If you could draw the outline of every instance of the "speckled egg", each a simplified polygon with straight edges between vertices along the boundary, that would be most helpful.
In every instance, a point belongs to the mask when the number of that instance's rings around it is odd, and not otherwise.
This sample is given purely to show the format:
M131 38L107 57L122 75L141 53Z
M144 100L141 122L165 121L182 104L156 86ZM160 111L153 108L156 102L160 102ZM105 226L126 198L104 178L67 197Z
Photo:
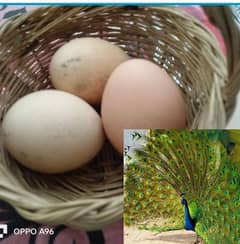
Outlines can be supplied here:
M54 88L69 92L82 98L92 105L99 105L101 101L103 91L105 84L114 68L124 61L129 59L128 55L119 47L105 40L98 38L91 38L88 37L84 38L77 38L70 41L57 50L53 56L50 65L50 75Z

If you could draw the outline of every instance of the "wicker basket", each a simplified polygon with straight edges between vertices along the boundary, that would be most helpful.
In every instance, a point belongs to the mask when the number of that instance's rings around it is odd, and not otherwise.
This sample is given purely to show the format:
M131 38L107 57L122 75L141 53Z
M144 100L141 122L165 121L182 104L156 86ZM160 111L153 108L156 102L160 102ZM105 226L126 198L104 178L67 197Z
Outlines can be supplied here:
M34 11L11 19L4 23L0 28L0 93L1 117L3 117L9 106L22 96L33 91L50 88L51 84L49 79L48 68L51 57L58 48L72 38L86 36L103 38L117 44L127 52L130 56L150 59L166 69L182 90L187 108L187 121L188 127L197 128L220 128L225 126L226 119L230 116L239 84L239 34L231 17L231 13L227 7L210 7L206 9L213 22L221 28L227 44L228 54L228 71L225 58L218 47L218 43L211 33L192 17L174 7L127 7L122 6L108 7L61 7L57 6L40 8ZM9 156L1 146L0 182L0 198L12 204L19 213L27 219L46 224L64 224L68 226L89 230L99 229L121 218L123 209L122 157L115 152L107 141L105 147L93 161L83 169L60 175L45 175L32 172L22 167Z

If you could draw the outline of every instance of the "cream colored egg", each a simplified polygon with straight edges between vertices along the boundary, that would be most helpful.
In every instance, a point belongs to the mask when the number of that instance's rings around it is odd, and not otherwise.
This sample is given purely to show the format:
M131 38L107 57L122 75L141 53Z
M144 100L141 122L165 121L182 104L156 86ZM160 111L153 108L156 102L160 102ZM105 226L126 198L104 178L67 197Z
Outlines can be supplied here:
M14 158L27 167L33 170L46 173L57 173L64 172L78 168L85 164L95 157L103 145L104 139L104 135L100 118L93 108L84 101L78 97L62 91L52 90L43 90L26 95L20 99L9 109L4 118L2 126L4 138L4 144L6 148Z
M91 104L95 105L100 104L104 87L106 82L114 68L124 61L126 61L129 57L124 51L117 46L112 44L109 42L99 38L89 38L80 38L74 39L61 47L57 51L53 56L50 65L50 77L55 88L72 93L82 98Z
M103 94L101 110L103 123L104 128L108 137L116 149L121 153L123 153L123 133L124 129L147 129L151 128L160 129L178 129L186 127L186 116L184 100L180 89L166 72L157 65L149 61L142 59L132 59L120 64L112 73L108 81Z

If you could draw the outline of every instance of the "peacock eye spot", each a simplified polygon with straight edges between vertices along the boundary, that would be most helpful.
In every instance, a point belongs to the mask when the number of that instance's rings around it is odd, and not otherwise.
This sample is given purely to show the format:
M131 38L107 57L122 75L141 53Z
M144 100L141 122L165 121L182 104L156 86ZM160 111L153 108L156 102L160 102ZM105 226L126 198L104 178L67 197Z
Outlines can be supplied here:
M180 156L182 153L182 152L183 151L179 150L177 151Z

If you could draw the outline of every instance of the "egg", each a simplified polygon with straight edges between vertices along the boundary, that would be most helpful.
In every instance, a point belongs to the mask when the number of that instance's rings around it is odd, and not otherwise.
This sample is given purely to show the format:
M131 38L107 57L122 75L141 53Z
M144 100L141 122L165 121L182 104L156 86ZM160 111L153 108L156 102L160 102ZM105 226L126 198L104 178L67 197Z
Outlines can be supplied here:
M155 128L168 129L172 128L176 129L185 128L186 124L186 118L185 103L180 89L166 72L157 65L150 61L142 59L131 59L119 65L112 73L105 87L102 100L101 111L103 125L107 136L115 148L121 153L123 152L123 129L144 129Z
M52 83L55 88L74 94L82 98L92 105L99 105L101 101L103 90L106 82L114 68L124 61L129 59L128 55L121 49L118 46L114 45L109 42L99 38L90 38L87 37L83 38L77 38L70 41L66 44L59 48L53 56L50 63L50 68L49 70Z
M33 170L45 173L59 173L69 171L81 167L95 157L102 147L104 140L104 133L100 117L96 111L88 104L77 96L62 91L52 90L43 90L26 95L21 98L13 105L9 109L3 119L2 125L4 145L11 155L24 166Z

